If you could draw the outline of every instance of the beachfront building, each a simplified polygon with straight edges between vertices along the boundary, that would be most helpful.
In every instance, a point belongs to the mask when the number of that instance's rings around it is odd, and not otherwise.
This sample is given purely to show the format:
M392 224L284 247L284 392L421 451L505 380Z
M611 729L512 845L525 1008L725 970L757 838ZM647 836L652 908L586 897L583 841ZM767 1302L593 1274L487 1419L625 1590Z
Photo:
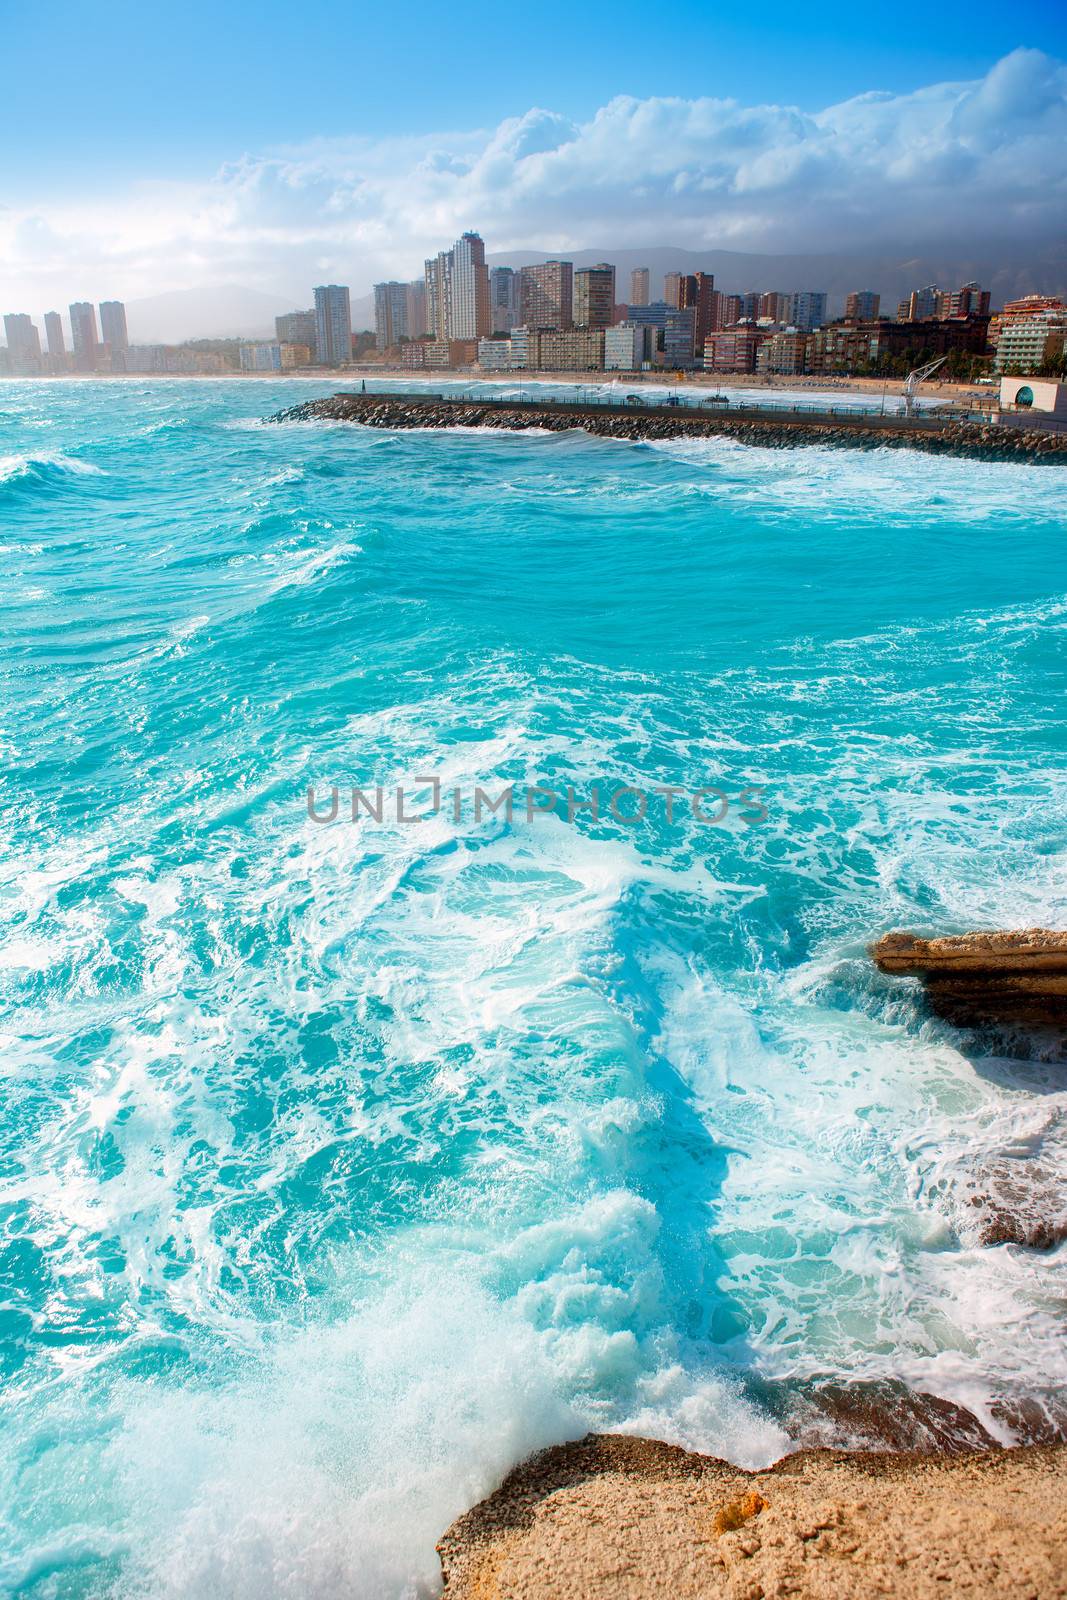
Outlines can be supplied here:
M644 305L649 303L650 295L650 270L647 266L632 269L630 281L630 305Z
M280 345L306 346L313 353L316 345L316 318L314 308L280 315L275 318L275 337Z
M813 332L808 346L807 371L816 374L862 374L866 372L907 371L940 356L956 352L970 356L983 355L986 350L987 317L973 317L919 322L882 320L866 323L832 323Z
M527 364L533 370L556 371L591 371L604 370L605 330L597 328L569 329L529 329L527 333Z
M806 369L807 351L811 336L792 327L768 334L758 346L755 359L755 370L761 373L791 375L803 374Z
M58 312L52 311L45 314L44 323L48 355L52 358L59 360L65 360L66 354L66 346L61 316Z
M509 333L522 323L521 295L521 272L510 267L503 266L490 269L490 333Z
M1067 310L1044 310L1032 317L1017 317L1001 327L996 350L995 367L1000 372L1016 371L1024 374L1037 373L1046 362L1063 353L1067 331Z
M646 359L647 334L645 328L638 324L626 322L605 330L604 365L606 370L625 371L637 371L641 369Z
M486 372L496 372L514 370L518 363L510 336L489 336L479 340L477 357L479 366ZM525 358L525 346L522 354Z
M100 302L99 306L101 338L104 345L108 346L112 355L127 350L129 345L125 307L121 301Z
M626 326L654 329L654 348L661 356L661 365L680 369L691 367L694 363L696 315L696 307L677 308L664 300L645 306L630 306Z
M743 373L755 371L757 353L767 334L753 322L743 322L733 327L710 334L705 342L703 366L706 371Z
M845 320L849 322L867 322L877 320L880 309L880 295L876 292L868 290L866 291L855 291L846 296L845 309Z
M314 294L316 327L315 338L315 359L320 365L334 366L351 361L351 316L349 287L332 284L315 287Z
M610 327L614 320L615 296L615 267L607 263L601 263L594 266L576 270L573 279L573 322L576 327Z
M827 296L824 291L795 291L792 297L791 313L789 319L791 325L802 331L809 332L823 325L826 321Z
M240 347L239 354L241 371L260 372L281 371L283 367L282 345L277 341L243 343Z
M85 302L70 303L69 310L74 358L76 366L81 370L93 370L96 365L99 342L95 310L92 303Z
M573 325L573 264L569 261L552 259L543 263L521 268L521 302L522 324L531 329L570 329Z
M408 303L408 286L405 282L390 281L374 285L375 342L377 350L381 353L408 337L407 307Z

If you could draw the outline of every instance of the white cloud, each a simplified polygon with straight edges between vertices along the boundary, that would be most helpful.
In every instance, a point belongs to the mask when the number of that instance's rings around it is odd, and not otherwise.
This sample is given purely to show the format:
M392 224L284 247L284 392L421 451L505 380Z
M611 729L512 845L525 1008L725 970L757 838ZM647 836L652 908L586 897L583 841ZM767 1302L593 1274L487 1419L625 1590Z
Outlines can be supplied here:
M336 277L362 292L378 277L419 273L423 258L469 227L481 229L490 250L667 245L788 252L884 250L911 254L990 241L1048 243L1067 234L1067 67L1036 50L1017 50L975 82L933 84L903 96L872 91L814 114L783 106L743 106L731 100L618 97L581 125L537 108L487 131L444 133L429 138L332 140L233 161L200 184L143 183L126 192L26 211L0 211L0 277L9 306L37 309L81 295L132 298L158 290L229 281L294 293L322 277Z

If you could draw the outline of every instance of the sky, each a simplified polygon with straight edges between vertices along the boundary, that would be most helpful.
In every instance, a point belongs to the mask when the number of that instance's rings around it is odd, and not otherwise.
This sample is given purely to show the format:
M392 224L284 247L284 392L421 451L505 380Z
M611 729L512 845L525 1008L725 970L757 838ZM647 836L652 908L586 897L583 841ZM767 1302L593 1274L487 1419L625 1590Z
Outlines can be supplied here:
M306 285L336 278L362 293L378 278L416 275L425 254L478 227L491 251L649 245L765 251L935 252L951 245L989 255L1000 241L1047 254L1067 241L1067 6L1060 0L972 1L958 19L925 19L894 6L764 4L731 10L679 0L668 9L616 0L609 9L540 0L534 12L513 3L362 5L191 0L177 8L118 0L0 0L5 66L0 108L0 310L40 311L76 298L133 298L166 290L233 282L306 300Z

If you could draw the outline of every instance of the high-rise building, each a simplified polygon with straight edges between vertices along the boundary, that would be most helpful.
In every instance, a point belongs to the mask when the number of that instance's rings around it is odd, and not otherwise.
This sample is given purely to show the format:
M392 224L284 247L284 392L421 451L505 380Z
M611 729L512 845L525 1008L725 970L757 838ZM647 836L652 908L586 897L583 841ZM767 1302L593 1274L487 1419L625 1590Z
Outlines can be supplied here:
M788 323L792 313L792 296L785 293L772 291L761 293L757 315L758 320L776 323Z
M417 279L406 283L406 311L408 340L420 340L428 331L426 289L424 281Z
M375 340L377 351L383 352L408 337L407 309L408 297L408 285L404 282L390 281L374 285Z
M709 333L713 330L716 311L716 293L714 287L714 275L702 272L698 272L690 276L687 303L695 312L694 338L696 352L702 351L704 342Z
M45 314L44 321L48 353L50 357L56 360L64 360L66 355L66 348L61 317L59 313L53 311Z
M476 340L491 332L491 317L488 269L485 260L484 242L476 232L465 232L449 251L443 251L425 263L426 318L435 340Z
M688 302L686 295L687 275L679 272L668 272L664 278L664 303L676 309L682 309Z
M615 295L615 267L607 263L601 263L594 266L575 270L573 280L573 322L576 327L610 327L614 321Z
M316 326L315 337L315 357L318 364L334 366L351 359L351 316L349 287L333 284L315 287L314 292Z
M477 232L468 231L463 234L453 247L451 318L449 337L456 340L476 340L490 332L489 277L483 240Z
M983 291L977 281L971 281L954 291L944 291L937 296L936 314L939 319L973 316L985 316L989 314L991 294L989 290Z
M741 320L756 322L760 316L760 307L763 296L762 292L757 290L750 290L740 295L741 305Z
M314 308L280 315L275 318L276 341L281 344L304 346L314 353L316 346L316 316Z
M74 357L76 365L82 370L92 370L96 365L99 342L95 309L90 302L77 302L70 304L69 309Z
M4 315L4 328L11 370L20 373L33 373L40 371L41 351L39 332L27 313Z
M720 327L724 329L732 327L741 320L743 313L743 298L738 295L725 295L722 299L721 306Z
M873 321L878 318L880 307L880 295L873 291L855 291L846 296L845 309L845 320L849 322L862 321Z
M792 298L791 324L799 330L808 332L823 325L826 320L826 293L819 291L795 291Z
M521 268L522 323L530 329L545 328L570 329L573 325L573 264L569 261L552 259L543 263Z
M521 275L519 271L507 266L490 269L490 299L491 331L495 333L508 333L521 324Z
M941 292L936 285L930 285L912 292L907 299L898 306L897 321L920 321L931 320L936 316L938 300Z
M99 308L102 343L110 347L112 353L125 351L129 346L125 306L121 301L101 302Z
M630 284L630 305L645 305L649 303L650 297L650 269L646 267L639 267L632 270Z

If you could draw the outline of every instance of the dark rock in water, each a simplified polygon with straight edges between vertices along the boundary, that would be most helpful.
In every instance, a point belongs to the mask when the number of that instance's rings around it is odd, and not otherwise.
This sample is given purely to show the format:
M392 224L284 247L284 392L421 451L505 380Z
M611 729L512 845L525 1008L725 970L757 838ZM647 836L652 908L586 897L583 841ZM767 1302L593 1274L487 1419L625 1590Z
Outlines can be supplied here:
M1067 933L1041 929L1006 932L981 932L927 939L905 932L890 933L871 947L871 955L882 972L923 978L932 1006L951 1021L978 1022L1018 1021L1054 1025L1067 1024Z
M979 1242L983 1245L1012 1244L1036 1250L1051 1250L1067 1239L1067 1172L1039 1161L1004 1157L978 1169L970 1179L967 1203L979 1213Z
M998 1441L970 1411L941 1397L911 1389L899 1380L820 1382L760 1386L753 1388L753 1398L767 1406L802 1448L835 1448L953 1454L998 1447Z

